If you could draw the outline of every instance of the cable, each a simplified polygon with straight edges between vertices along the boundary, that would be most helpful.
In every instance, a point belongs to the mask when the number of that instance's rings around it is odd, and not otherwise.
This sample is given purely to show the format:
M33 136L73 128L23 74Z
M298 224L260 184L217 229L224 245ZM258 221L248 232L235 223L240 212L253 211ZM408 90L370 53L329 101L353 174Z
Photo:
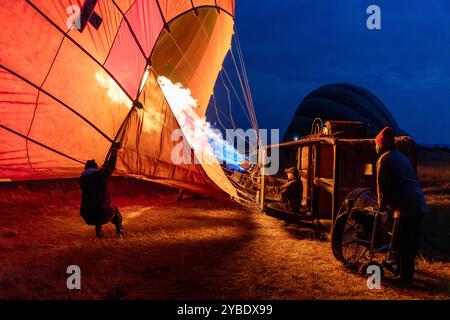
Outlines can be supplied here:
M251 121L247 111L245 109L244 105L240 99L236 89L235 88L224 66L222 69L223 70L226 77L233 90L238 101L242 108L243 112L250 124L253 122Z
M231 101L230 92L224 81L222 73L220 73L220 77L223 85L224 85L225 89L227 92L228 106L230 118L232 122L233 128L236 129L236 126L233 118L232 111L232 105Z

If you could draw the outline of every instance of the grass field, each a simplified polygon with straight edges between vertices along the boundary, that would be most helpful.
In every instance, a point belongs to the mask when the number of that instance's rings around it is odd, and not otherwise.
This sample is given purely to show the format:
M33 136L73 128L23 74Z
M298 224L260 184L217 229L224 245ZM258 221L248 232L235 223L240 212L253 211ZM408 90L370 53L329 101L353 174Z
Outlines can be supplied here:
M422 251L424 256L433 261L441 261L450 262L450 152L441 150L432 150L426 149L419 152L419 161L418 174L422 184L430 210L430 214L425 217L423 225L423 230Z
M422 257L418 259L417 279L413 287L407 288L395 286L388 281L384 282L382 290L368 290L364 279L346 270L333 257L329 243L317 232L251 211L233 203L209 198L176 202L177 191L156 185L118 178L111 183L112 198L124 214L125 239L115 239L113 225L105 226L106 239L96 241L93 228L85 225L79 215L80 193L76 181L62 181L0 185L0 299L450 299L450 189L450 154L421 151L419 173L432 212L424 220ZM70 265L79 265L82 273L82 290L72 292L66 288L66 268Z

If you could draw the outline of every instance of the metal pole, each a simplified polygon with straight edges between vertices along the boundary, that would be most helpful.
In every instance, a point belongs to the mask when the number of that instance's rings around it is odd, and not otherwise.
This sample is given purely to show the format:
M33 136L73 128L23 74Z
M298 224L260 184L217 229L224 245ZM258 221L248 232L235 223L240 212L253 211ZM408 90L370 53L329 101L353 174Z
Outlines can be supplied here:
M260 152L261 152L260 157L260 180L261 178L259 197L259 205L261 210L263 211L265 206L265 149L261 147Z

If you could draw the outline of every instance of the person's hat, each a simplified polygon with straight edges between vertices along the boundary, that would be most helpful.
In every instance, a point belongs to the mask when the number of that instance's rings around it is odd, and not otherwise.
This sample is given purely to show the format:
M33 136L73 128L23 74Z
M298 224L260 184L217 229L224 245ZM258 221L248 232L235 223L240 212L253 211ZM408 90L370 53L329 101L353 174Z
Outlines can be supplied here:
M286 174L290 173L294 175L294 176L298 176L299 174L299 170L295 167L291 167L286 169L285 168L285 172Z
M380 147L385 148L391 148L395 147L395 135L394 130L390 127L385 127L384 129L380 131L380 133L376 136L375 141Z

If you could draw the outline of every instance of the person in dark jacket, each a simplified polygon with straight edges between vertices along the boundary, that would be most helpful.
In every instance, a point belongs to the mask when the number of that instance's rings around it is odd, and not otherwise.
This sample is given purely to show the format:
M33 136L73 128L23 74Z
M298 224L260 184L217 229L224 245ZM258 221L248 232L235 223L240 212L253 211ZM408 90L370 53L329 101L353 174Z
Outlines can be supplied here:
M289 211L295 212L299 212L301 205L301 201L303 193L303 188L302 183L299 176L299 171L296 167L292 167L285 170L285 172L287 175L288 181L280 187L281 199L281 204L283 208Z
M377 153L379 156L377 163L377 185L378 203L380 210L393 212L394 224L391 246L391 257L388 259L397 264L399 273L398 277L402 282L411 283L415 270L415 259L420 246L420 232L422 217L427 211L425 198L413 167L409 159L399 151L395 149L395 135L392 128L386 126L378 135L375 139Z
M82 217L86 224L95 226L95 229L97 238L103 238L102 225L112 222L115 226L117 235L123 238L122 217L117 207L111 205L111 200L108 191L108 181L115 168L117 158L117 154L120 144L115 143L112 148L109 158L105 162L99 170L95 160L91 160L87 161L85 168L80 177L80 185L82 192L82 199L80 211Z

